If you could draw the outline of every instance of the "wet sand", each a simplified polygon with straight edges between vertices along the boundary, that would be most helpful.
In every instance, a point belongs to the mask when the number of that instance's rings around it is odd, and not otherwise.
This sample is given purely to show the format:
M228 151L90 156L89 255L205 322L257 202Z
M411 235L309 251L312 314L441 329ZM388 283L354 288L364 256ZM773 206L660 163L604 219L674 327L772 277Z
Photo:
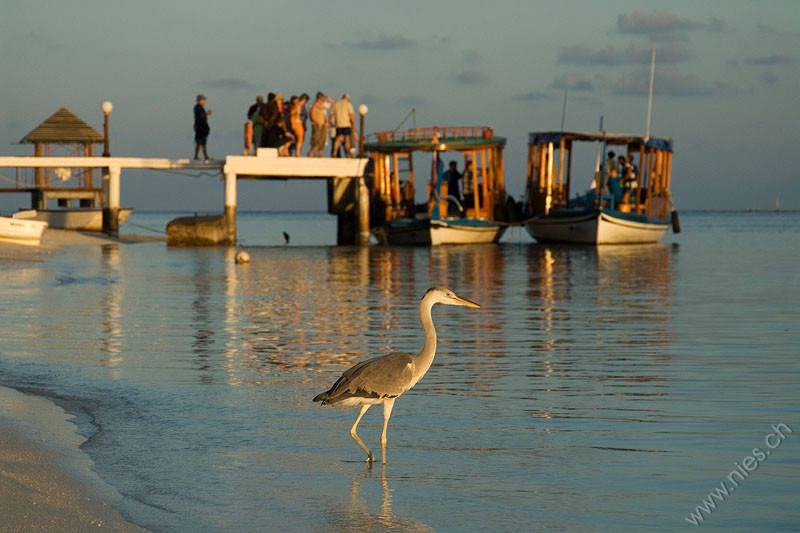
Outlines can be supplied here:
M84 438L75 433L75 426L68 420L70 416L49 400L0 386L0 530L5 531L145 531L127 522L111 505L120 496L91 470L91 460L78 448ZM0 264L10 265L17 263L45 261L69 246L97 246L111 244L129 244L162 240L158 238L127 236L120 238L110 238L100 234L60 230L47 230L39 247L0 242Z

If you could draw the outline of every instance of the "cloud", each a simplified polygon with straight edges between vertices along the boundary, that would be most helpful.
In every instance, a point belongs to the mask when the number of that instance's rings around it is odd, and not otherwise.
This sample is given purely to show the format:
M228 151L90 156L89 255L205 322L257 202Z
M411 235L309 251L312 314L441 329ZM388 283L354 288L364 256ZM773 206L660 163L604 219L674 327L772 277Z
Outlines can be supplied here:
M482 84L490 81L490 77L485 72L474 70L466 70L459 72L450 74L449 78L461 84L474 85Z
M771 85L779 81L779 77L775 73L767 71L758 77L759 80L768 85Z
M767 25L760 22L756 23L756 28L758 32L762 33L771 34L776 33L776 30L772 27L768 25Z
M391 50L413 48L417 44L415 40L398 34L394 35L380 35L374 39L367 39L354 43L344 43L345 46L367 50Z
M563 74L556 77L550 86L555 89L562 89L582 91L583 90L591 90L593 86L592 80L588 77L577 74Z
M426 103L426 100L422 98L415 95L408 95L398 99L397 102L400 105L406 107L411 107L413 108L418 107Z
M611 46L601 49L596 49L586 45L574 45L560 48L557 55L557 62L562 63L604 65L642 64L650 64L653 50L649 47L642 47L635 44L629 44L627 48L622 48ZM688 49L677 45L669 44L656 49L656 59L659 64L683 62L694 56Z
M707 31L714 33L720 33L726 31L726 25L724 19L714 17L709 19L706 25Z
M28 42L28 46L40 46L45 48L51 51L57 50L61 48L60 44L54 41L48 36L35 31L31 31L24 37Z
M226 78L221 78L214 80L202 80L197 84L201 86L212 89L216 89L224 91L231 91L248 90L258 88L255 84L241 78L230 77Z
M548 100L553 97L549 93L539 92L533 91L535 92L529 92L516 95L512 97L512 100L526 102L532 102Z
M468 50L463 52L462 59L463 63L472 64L481 63L484 61L484 57L476 50Z
M735 89L731 86L720 83L714 84L705 82L693 74L685 74L673 68L657 69L655 77L654 90L657 95L682 96L710 96L716 92L730 92ZM612 83L612 91L617 94L636 95L647 95L649 91L649 72L645 69L622 76Z
M639 34L648 36L653 40L667 40L677 38L677 33L684 31L696 29L700 25L687 18L679 17L666 12L635 12L631 14L620 14L617 21L617 28L620 33L627 34Z
M751 57L744 60L747 65L784 65L796 63L798 58L785 54L772 54L774 55L767 56Z

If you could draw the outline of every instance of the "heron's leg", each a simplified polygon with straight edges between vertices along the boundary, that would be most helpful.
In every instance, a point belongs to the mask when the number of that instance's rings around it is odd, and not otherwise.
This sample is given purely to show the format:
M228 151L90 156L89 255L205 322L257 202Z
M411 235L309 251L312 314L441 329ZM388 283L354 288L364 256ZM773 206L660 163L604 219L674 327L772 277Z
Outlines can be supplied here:
M384 420L382 432L380 441L381 443L383 464L386 464L386 455L387 433L388 423L393 407L394 402L394 398L384 400Z
M361 419L365 413L371 405L363 405L359 414L353 425L350 430L350 435L360 446L367 454L368 456L366 460L368 462L374 462L374 457L372 453L369 449L358 436L356 432L357 427Z

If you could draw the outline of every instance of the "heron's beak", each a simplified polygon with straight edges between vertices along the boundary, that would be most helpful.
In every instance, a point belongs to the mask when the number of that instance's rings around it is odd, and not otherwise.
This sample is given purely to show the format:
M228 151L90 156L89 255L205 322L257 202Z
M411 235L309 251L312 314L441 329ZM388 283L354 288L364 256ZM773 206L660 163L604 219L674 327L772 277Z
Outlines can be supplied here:
M472 308L482 308L482 306L476 303L466 299L454 295L454 300L452 303L455 305L459 305L466 306Z

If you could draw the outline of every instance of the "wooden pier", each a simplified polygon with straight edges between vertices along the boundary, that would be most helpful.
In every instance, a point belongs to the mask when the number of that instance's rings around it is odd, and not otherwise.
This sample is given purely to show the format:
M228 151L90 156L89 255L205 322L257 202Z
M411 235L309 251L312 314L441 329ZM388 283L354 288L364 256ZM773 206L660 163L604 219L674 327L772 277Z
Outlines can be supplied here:
M256 156L231 155L224 160L213 160L206 162L183 159L118 157L49 157L21 156L0 157L0 168L103 168L102 193L103 217L103 231L110 235L117 235L119 226L120 192L121 173L124 168L138 169L200 171L218 170L224 182L224 210L220 219L224 226L221 235L209 237L203 244L236 244L236 232L237 180L242 179L326 179L329 184L329 211L339 216L338 244L354 244L367 245L369 241L369 195L364 178L368 158L343 159L333 158L279 157L276 149L259 149ZM44 191L45 197L58 198L66 188L52 191ZM4 192L29 192L33 194L42 194L28 189L9 189ZM357 223L348 230L341 226L354 219ZM182 244L179 239L170 244Z

